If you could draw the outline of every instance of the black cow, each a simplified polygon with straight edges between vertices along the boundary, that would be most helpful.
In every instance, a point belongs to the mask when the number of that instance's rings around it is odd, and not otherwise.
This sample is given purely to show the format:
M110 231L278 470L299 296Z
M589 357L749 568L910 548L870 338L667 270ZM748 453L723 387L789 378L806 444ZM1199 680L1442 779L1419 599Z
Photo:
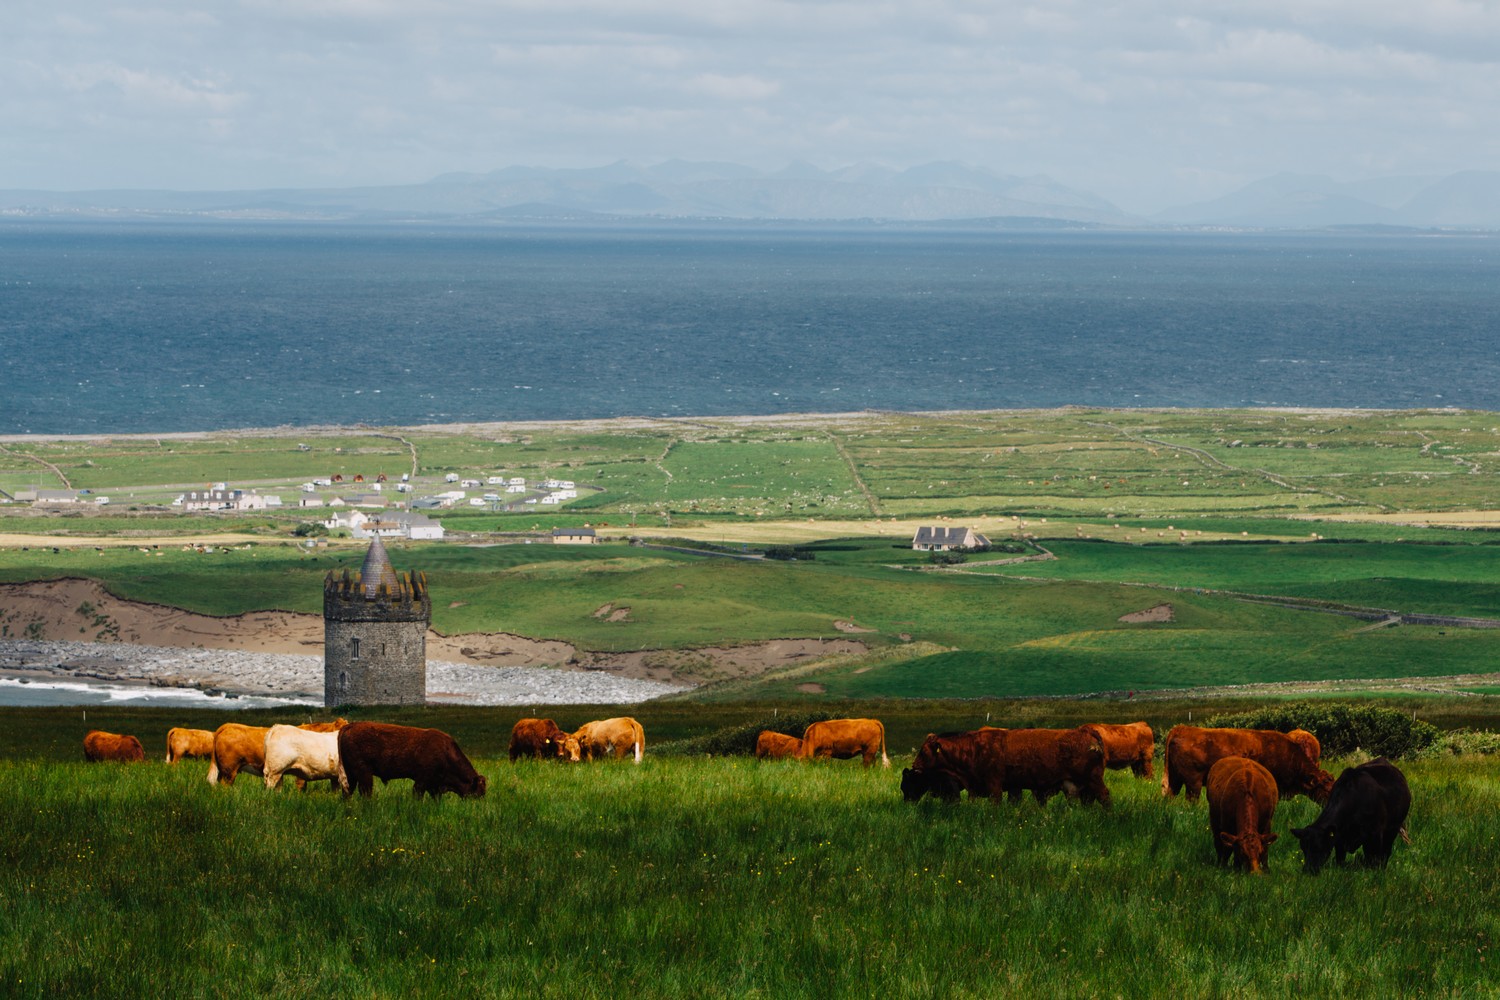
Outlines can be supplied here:
M1304 871L1314 875L1327 863L1330 853L1335 853L1337 862L1343 864L1347 855L1363 847L1365 866L1382 867L1388 862L1396 839L1404 833L1403 825L1410 808L1411 796L1404 774L1384 757L1345 770L1336 781L1327 802L1318 818L1308 826L1290 831L1299 839L1304 858Z

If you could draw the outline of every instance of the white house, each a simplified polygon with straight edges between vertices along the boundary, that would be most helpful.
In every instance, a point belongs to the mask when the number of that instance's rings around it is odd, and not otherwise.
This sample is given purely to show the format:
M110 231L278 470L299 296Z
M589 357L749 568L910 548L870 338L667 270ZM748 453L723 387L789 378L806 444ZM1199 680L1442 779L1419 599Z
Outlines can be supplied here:
M268 505L268 499L254 492L232 489L219 485L209 489L188 491L184 496L184 510L189 511L235 511L264 510Z
M593 544L597 542L596 531L592 528L556 528L551 532L553 544Z
M931 551L967 550L987 548L990 543L985 536L965 527L921 526L915 534L911 546L914 550Z

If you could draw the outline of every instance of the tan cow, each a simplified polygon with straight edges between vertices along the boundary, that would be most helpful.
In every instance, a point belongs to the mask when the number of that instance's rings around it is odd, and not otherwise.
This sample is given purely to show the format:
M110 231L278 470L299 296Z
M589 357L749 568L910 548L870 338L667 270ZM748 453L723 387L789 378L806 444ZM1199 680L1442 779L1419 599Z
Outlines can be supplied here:
M212 731L174 727L169 730L166 741L166 763L173 764L184 758L209 758L213 757L214 735Z
M584 760L592 761L595 755L603 756L612 754L616 759L622 759L633 750L635 763L640 763L644 753L644 733L642 725L631 717L618 717L586 723L574 733Z
M1093 723L1079 727L1095 735L1105 753L1105 765L1107 769L1121 769L1129 767L1136 777L1152 778L1155 746L1153 729L1144 720L1128 724L1115 724Z
M307 782L319 780L338 781L338 731L310 731L290 725L273 725L265 736L265 753L263 771L265 784L268 789L278 788L284 774L292 774L297 780L297 788L304 789Z
M758 759L774 759L797 758L802 746L802 739L770 730L760 732L757 741L755 755Z
M808 726L804 732L798 758L806 760L817 758L849 759L858 756L862 757L864 766L870 767L878 755L882 766L889 768L890 764L886 751L883 723L875 719L840 719L816 722Z

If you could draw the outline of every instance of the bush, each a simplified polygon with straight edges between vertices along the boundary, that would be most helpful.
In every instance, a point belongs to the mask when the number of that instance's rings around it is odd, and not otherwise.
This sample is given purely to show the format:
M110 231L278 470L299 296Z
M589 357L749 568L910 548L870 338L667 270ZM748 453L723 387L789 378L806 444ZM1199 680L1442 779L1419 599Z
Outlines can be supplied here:
M1436 743L1425 752L1423 756L1443 756L1453 754L1480 754L1489 755L1500 754L1500 733L1465 728L1444 733Z
M323 524L319 522L302 522L297 525L292 532L295 537L317 537L326 536L330 533L328 528Z
M929 555L929 562L935 565L958 565L967 562L967 556L961 551L949 550L947 551L932 551Z
M816 553L809 549L796 547L789 545L770 545L765 548L764 553L765 558L773 560L791 561L795 560L812 561L816 558Z
M823 711L781 713L766 716L742 725L725 727L701 736L659 744L653 749L657 754L686 756L699 755L723 756L736 755L754 755L758 734L767 729L800 738L806 727L814 722L835 718L833 714Z
M1210 727L1235 727L1276 730L1286 732L1299 728L1312 732L1319 739L1324 756L1338 756L1361 750L1373 756L1382 756L1392 759L1413 755L1433 745L1440 735L1436 727L1394 709L1338 703L1316 703L1303 701L1275 705L1249 712L1214 716L1204 724Z

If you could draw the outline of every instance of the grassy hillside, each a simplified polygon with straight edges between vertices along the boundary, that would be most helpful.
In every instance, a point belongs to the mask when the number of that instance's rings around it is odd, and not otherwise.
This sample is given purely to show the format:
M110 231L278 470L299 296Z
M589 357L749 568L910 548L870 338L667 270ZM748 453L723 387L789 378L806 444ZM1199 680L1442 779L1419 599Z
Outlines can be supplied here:
M1297 797L1277 810L1269 874L1256 878L1213 867L1205 806L1162 801L1157 784L1112 774L1113 812L1055 800L1047 805L902 803L895 770L648 757L643 765L556 766L476 760L491 782L484 800L414 801L400 782L361 802L325 793L208 787L198 766L0 763L0 921L8 929L0 975L8 997L307 995L615 997L895 997L1027 995L1148 996L1477 996L1489 989L1500 893L1494 874L1500 772L1494 762L1454 758L1403 764L1413 788L1412 844L1398 846L1389 870L1330 869L1314 879L1299 874L1291 826L1313 819L1318 807Z

